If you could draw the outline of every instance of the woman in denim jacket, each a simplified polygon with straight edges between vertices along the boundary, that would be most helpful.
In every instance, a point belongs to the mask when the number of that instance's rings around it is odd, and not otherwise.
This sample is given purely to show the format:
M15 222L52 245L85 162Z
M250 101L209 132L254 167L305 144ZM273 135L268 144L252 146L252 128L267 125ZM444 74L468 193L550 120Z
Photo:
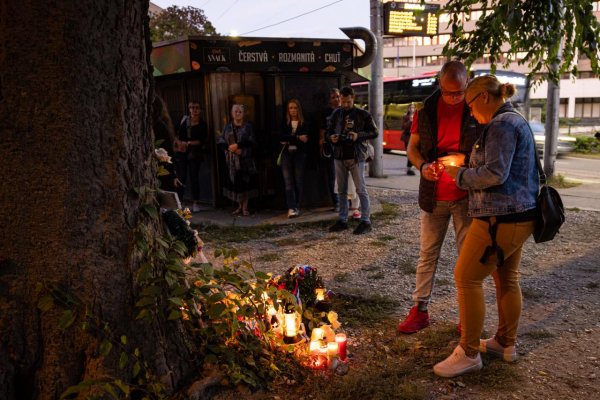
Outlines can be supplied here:
M434 372L441 377L453 377L482 368L480 352L491 353L510 363L517 358L515 344L522 303L521 290L519 284L519 268L523 244L534 231L536 212L536 200L539 189L539 179L536 164L537 155L533 135L526 120L516 112L507 100L516 93L514 85L500 83L494 75L473 78L466 89L465 100L477 122L487 125L482 135L473 147L468 168L454 166L459 164L450 155L442 160L449 175L456 179L457 186L469 191L469 215L473 217L454 271L462 330L460 343L448 358L434 366ZM499 320L496 335L488 339L480 339L485 317L485 306L482 282L491 273L495 283Z

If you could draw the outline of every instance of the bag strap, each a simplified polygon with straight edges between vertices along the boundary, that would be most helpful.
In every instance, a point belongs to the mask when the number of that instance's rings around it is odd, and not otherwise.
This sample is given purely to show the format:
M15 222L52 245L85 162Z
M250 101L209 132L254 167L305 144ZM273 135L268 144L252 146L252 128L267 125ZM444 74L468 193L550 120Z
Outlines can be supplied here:
M538 171L540 185L542 185L542 186L546 185L546 179L547 179L539 158L538 155L537 150L535 147L535 136L529 125L529 124L525 118L522 114L514 110L511 110L498 114L511 113L515 114L521 117L527 124L526 124L531 134L534 146L535 152L536 163Z

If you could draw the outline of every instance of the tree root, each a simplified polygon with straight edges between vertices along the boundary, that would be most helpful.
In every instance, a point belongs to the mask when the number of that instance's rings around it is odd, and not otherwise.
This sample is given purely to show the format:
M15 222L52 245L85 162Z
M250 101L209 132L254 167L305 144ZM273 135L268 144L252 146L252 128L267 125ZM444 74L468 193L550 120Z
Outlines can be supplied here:
M217 369L211 369L207 375L201 379L194 382L190 386L186 391L187 399L192 400L202 400L207 399L206 394L207 389L211 387L219 384L225 377L225 375Z

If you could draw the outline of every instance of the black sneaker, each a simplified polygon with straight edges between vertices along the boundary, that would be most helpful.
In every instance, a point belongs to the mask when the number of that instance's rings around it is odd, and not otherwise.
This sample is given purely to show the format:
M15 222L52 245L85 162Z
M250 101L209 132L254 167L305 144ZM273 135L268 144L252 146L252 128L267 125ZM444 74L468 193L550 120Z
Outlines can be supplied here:
M412 176L416 175L415 174L414 170L412 168L408 168L407 171L407 175Z
M354 229L353 234L357 235L362 234L364 234L370 232L372 229L371 222L361 221L358 226Z
M349 227L348 226L347 222L344 222L340 220L338 220L335 224L329 227L329 231L332 232L336 232L340 231L345 230Z

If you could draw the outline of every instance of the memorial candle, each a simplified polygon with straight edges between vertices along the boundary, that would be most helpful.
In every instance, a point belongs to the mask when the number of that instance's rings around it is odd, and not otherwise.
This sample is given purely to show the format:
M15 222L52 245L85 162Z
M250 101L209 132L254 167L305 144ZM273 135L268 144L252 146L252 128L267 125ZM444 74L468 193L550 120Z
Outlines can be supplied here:
M338 347L337 352L338 350L338 355L340 360L345 360L347 356L347 339L345 334L343 333L337 333L335 337L335 342L337 343Z

